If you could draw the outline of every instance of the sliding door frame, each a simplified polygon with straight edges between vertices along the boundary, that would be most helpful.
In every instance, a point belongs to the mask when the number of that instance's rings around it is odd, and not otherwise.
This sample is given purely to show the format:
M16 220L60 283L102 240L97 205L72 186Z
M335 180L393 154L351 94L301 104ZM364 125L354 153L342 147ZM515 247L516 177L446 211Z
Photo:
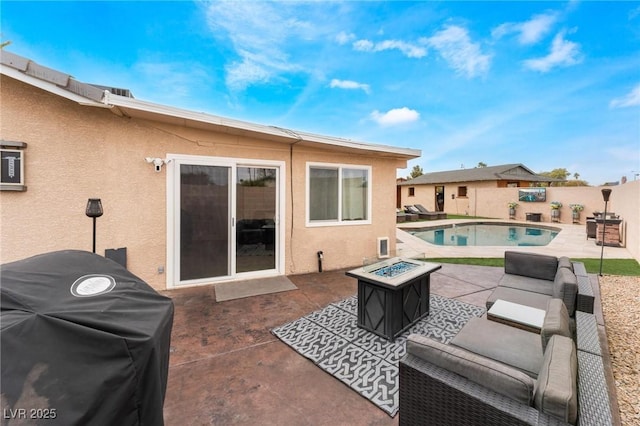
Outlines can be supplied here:
M166 235L167 247L166 262L166 289L180 288L247 279L283 275L285 262L285 206L286 170L284 161L280 161L240 158L201 156L177 154L167 154L166 179ZM230 182L231 188L229 200L230 206L230 213L229 245L228 250L230 267L229 276L205 278L185 281L180 281L180 250L179 221L180 199L179 195L180 181L180 168L181 164L227 167L231 168L231 177ZM236 273L236 185L237 167L259 167L276 169L277 178L276 193L276 213L275 222L276 226L275 243L275 269Z

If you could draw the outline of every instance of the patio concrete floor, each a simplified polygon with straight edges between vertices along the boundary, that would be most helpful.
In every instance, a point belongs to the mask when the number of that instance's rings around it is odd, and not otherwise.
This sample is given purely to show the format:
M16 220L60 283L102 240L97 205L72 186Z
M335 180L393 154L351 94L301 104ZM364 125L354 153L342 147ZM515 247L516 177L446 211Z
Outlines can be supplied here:
M297 290L216 303L214 286L195 287L163 292L174 300L175 310L168 385L164 408L165 424L173 425L397 425L399 416L393 418L277 339L270 333L271 329L355 294L357 289L357 280L346 276L345 270L289 276ZM444 264L442 269L432 274L431 289L432 293L482 306L503 273L502 268ZM433 246L399 229L397 254L402 256L455 257L503 257L505 247L447 247ZM601 247L595 245L594 240L586 240L584 225L555 225L563 229L559 236L546 247L513 248L528 251L575 257L599 258ZM608 353L600 304L597 276L592 276L592 284L597 294L596 311L604 353ZM625 248L604 247L605 258L631 258ZM615 420L619 418L608 357L605 361ZM432 226L435 222L420 222L401 226ZM450 221L436 221L441 225Z
M214 286L197 287L164 292L174 300L175 310L168 385L164 408L165 424L171 425L397 425L398 415L393 418L283 343L270 333L271 329L355 294L357 290L357 281L345 275L345 270L289 276L298 290L251 297L216 303ZM442 269L432 274L431 285L432 293L482 306L504 272L502 268L443 264Z

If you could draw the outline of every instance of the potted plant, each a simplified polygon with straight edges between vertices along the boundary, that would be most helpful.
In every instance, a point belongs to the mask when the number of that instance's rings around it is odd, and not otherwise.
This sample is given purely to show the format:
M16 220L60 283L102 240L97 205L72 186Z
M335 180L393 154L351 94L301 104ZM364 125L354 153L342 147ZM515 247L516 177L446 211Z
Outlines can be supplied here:
M562 203L557 201L553 201L550 203L551 209L551 215L552 221L557 222L559 222L560 214L560 208L562 207Z
M573 222L575 223L579 223L580 215L580 211L584 210L584 206L581 204L572 204L571 203L570 208L572 211Z
M510 219L514 219L515 218L516 210L518 203L514 202L509 202L508 205L509 211L509 215Z

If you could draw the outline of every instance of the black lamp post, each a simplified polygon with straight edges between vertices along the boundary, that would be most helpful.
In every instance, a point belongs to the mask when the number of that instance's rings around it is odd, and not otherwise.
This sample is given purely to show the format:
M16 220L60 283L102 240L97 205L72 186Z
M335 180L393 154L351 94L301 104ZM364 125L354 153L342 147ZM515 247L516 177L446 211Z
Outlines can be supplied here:
M96 251L96 218L103 215L103 210L101 200L96 198L92 198L88 200L86 208L86 216L93 218L93 253L97 252Z
M601 242L601 251L600 264L599 275L602 276L603 255L605 242L605 234L607 214L607 204L609 200L610 195L612 191L611 189L602 189L602 193L605 204L603 219L602 233Z

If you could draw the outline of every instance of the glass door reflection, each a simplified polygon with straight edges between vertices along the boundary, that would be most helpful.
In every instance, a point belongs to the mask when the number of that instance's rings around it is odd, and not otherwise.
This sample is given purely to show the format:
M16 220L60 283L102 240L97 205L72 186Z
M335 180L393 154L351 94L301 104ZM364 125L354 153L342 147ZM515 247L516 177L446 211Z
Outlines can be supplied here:
M180 212L179 216L180 224L180 281L226 276L231 275L230 266L230 182L231 168L221 166L191 165L181 164L180 169Z
M265 270L276 269L277 225L276 221L277 191L277 169L261 167L242 167L238 166L236 176L236 273Z

